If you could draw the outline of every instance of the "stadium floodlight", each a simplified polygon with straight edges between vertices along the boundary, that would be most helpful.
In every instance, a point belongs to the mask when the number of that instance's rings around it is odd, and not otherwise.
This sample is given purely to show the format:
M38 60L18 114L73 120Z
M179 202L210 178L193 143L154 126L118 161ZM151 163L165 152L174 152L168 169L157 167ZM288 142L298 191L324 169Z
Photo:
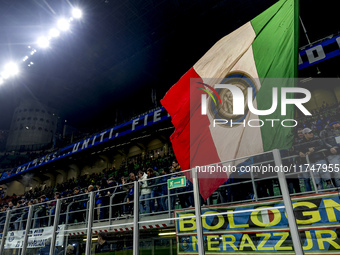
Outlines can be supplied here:
M7 78L11 76L16 75L19 73L19 69L17 65L15 63L11 62L5 65L5 70L2 74L2 77L6 79L6 76Z
M50 28L49 34L52 38L53 36L54 38L59 36L60 35L60 31L58 29L54 28L52 28L51 30Z
M70 26L69 22L65 19L63 18L59 20L57 24L58 28L62 31L66 31L69 30Z
M82 11L78 8L74 8L72 11L72 16L76 19L80 19L82 16Z
M42 36L38 38L37 42L38 46L42 48L46 48L49 47L50 43L48 39L46 37Z

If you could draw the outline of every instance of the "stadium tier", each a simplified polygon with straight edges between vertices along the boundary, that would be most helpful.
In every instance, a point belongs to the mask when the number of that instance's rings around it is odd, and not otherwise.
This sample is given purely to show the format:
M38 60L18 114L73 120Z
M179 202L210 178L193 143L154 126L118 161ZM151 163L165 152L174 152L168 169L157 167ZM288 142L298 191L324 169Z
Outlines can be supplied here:
M93 254L112 255L297 254L340 254L340 96L339 75L340 35L336 28L333 34L311 42L296 0L280 0L263 3L256 15L247 14L259 1L233 1L226 5L212 1L158 1L126 1L120 2L106 1L88 1L87 19L100 19L101 28L90 28L93 34L79 44L82 60L71 62L77 68L58 62L60 67L48 89L28 84L13 112L10 130L0 131L0 255L89 255ZM57 29L51 30L49 37L39 37L36 44L39 49L57 49L65 37L73 46L75 33L81 35L90 22L82 19L82 10L74 8L70 18L59 20ZM187 50L179 52L190 55L188 44L201 54L194 64L160 54L168 50L159 46L163 41ZM8 85L20 71L13 62L0 71L0 84ZM37 51L32 44L20 65L34 72ZM231 23L230 32L221 34L221 21L205 26L215 16L225 16L224 23ZM67 9L64 5L43 1L44 10L53 13ZM188 12L195 12L190 17L194 22L185 24L180 34L166 27L174 23L180 28ZM177 63L184 68L175 80L165 78ZM79 125L76 129L60 118L63 114ZM0 7L0 20L13 5L5 1L7 8ZM246 14L247 22L236 13L240 8ZM210 30L217 35L202 42ZM5 89L0 87L0 98L5 100ZM161 101L156 99L160 91L166 93ZM45 60L58 58L45 52ZM151 89L151 104L145 103ZM149 24L144 16L154 16ZM39 80L52 75L47 71ZM56 92L61 84L62 97ZM179 46L175 42L179 38L184 42ZM112 29L102 25L106 20ZM150 79L139 82L139 76ZM106 36L96 37L103 30ZM101 108L94 106L102 103L106 106ZM195 39L186 44L189 36ZM157 51L148 52L157 45ZM75 8L71 0L66 3ZM167 23L157 23L164 18ZM116 11L124 8L126 13Z

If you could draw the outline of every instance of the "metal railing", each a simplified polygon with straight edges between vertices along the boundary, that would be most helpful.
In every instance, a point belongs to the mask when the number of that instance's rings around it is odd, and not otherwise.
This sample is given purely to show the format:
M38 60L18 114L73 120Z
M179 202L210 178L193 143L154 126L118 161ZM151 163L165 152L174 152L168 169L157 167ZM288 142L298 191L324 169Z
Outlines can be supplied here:
M61 224L65 224L64 235L66 245L70 232L79 232L86 236L86 244L85 255L91 254L92 240L92 232L104 228L115 228L130 227L134 234L133 247L134 254L138 254L138 237L140 225L167 221L172 223L180 218L174 217L174 210L192 207L195 211L195 220L196 218L199 254L204 254L203 245L203 236L201 220L201 206L222 205L244 202L253 202L280 197L283 197L284 202L294 243L295 254L300 254L301 244L295 243L295 239L299 240L286 179L296 177L302 172L294 171L287 173L281 171L268 175L251 172L247 175L242 176L235 182L224 183L206 201L202 200L199 193L198 180L196 169L178 172L156 177L145 181L159 181L159 183L141 188L141 180L90 192L20 208L6 211L6 216L0 214L0 224L3 228L3 234L0 247L0 254L4 254L6 240L8 231L17 231L25 229L23 245L21 249L21 254L27 251L28 237L30 230L45 226L53 228L50 255L54 254L54 250L58 228ZM238 175L240 170L240 162L260 156L261 160L251 162L246 166L279 166L291 164L296 164L295 160L298 156L287 156L282 158L278 149L272 152L245 157L220 163L227 165L238 165ZM193 180L181 190L172 190L164 187L169 179L184 174ZM247 187L252 195L241 200L232 193L239 191L238 187ZM313 191L296 192L296 194L308 194L320 192L310 171L306 171L312 181ZM265 191L261 190L264 183L270 183ZM147 196L141 196L141 190L147 190ZM275 187L277 192L268 190ZM334 190L337 188L332 188L325 191ZM226 200L220 198L225 195ZM180 199L189 199L184 202ZM306 161L310 164L308 156ZM126 220L123 224L120 220Z

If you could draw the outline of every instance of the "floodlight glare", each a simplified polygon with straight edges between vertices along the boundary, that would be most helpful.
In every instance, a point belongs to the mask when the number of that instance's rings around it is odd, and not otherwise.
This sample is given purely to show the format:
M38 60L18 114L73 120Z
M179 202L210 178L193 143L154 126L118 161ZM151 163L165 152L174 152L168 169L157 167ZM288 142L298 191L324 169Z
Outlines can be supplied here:
M75 7L72 11L72 16L77 19L80 19L82 16L82 11L80 9L76 8Z
M17 75L19 73L19 69L17 65L15 63L11 62L5 65L5 70L3 74L5 74L5 76L3 75L2 75L4 79L6 75L8 76L6 77L14 76L12 75Z
M53 28L49 31L49 35L52 37L58 37L60 35L60 31L57 29Z
M63 18L59 20L57 24L58 28L63 31L65 31L69 30L70 26L69 22L65 19Z
M37 41L38 46L42 48L46 48L49 47L50 42L49 41L46 37L42 36L43 37L39 37Z

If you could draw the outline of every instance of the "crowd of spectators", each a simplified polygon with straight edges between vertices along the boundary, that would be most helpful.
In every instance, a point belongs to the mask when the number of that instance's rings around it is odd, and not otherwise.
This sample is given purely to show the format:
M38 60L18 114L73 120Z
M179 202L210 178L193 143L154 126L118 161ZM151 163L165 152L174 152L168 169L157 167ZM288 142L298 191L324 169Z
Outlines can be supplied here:
M127 217L132 214L134 205L134 182L139 180L139 209L141 214L147 215L164 212L170 209L174 210L177 203L182 209L194 206L192 191L192 183L187 180L186 187L175 189L168 191L167 182L169 178L177 177L182 175L180 167L173 155L154 157L148 156L144 158L140 155L125 160L119 169L111 168L89 175L78 176L52 187L44 185L30 189L20 196L6 197L0 200L1 211L0 228L5 219L4 214L7 210L22 208L28 205L35 205L38 211L37 216L41 219L34 221L34 227L40 227L48 225L49 216L53 217L55 203L54 199L61 198L62 202L60 219L60 223L75 223L84 222L86 218L87 201L91 192L95 192L95 220L103 220L109 218ZM319 190L340 187L340 171L331 171L330 166L340 166L340 108L329 108L326 102L317 114L299 120L299 125L296 127L293 148L281 150L281 156L290 158L282 161L284 165L293 164L297 172L286 177L290 193L309 192L316 188ZM225 203L251 199L255 199L255 192L258 198L275 196L274 187L278 182L276 177L269 179L255 181L255 191L251 182L244 183L241 190L239 185L228 185L239 182L244 182L248 177L232 174L227 182L217 190L217 203ZM272 156L270 153L248 159L239 165L256 164L272 160ZM24 224L19 223L27 217L27 211L23 211L20 215L13 217L10 227L14 229L23 228ZM323 167L321 171L306 171L319 166ZM254 178L267 177L260 174ZM314 188L313 182L317 185Z
M85 175L70 179L53 187L44 185L30 189L22 195L14 195L0 200L0 229L4 224L6 211L16 209L11 219L10 230L24 229L26 220L28 215L27 206L34 205L35 218L32 227L36 228L46 226L52 222L55 212L56 199L61 198L61 210L59 219L61 224L68 223L78 223L86 221L86 209L88 205L90 191L95 193L95 220L103 220L109 217L114 218L132 216L134 204L134 182L139 180L139 209L141 214L148 215L152 213L161 213L167 211L169 207L174 211L176 203L180 203L182 208L193 206L192 186L191 182L187 181L187 186L170 192L170 201L168 201L168 196L167 179L182 176L180 167L177 161L170 156L167 157L149 158L144 161L141 157L126 161L117 171L115 168L105 169L99 173L95 173L90 175Z

